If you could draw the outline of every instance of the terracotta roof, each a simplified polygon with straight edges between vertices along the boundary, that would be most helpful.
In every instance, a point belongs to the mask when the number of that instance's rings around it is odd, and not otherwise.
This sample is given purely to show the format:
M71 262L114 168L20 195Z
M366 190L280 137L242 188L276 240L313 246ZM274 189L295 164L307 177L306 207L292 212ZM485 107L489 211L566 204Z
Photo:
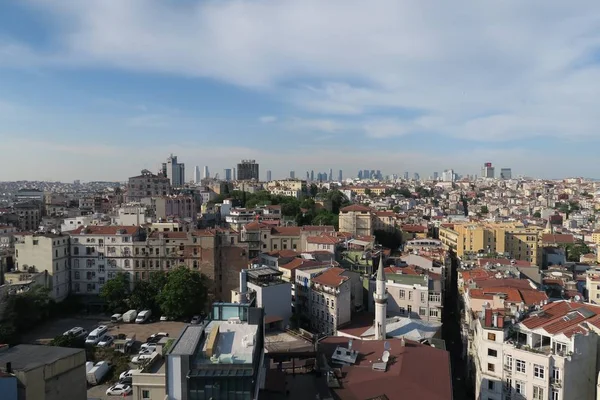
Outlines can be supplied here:
M331 287L339 287L343 283L349 279L349 277L340 275L346 271L342 268L336 267L328 269L315 277L311 280L315 283Z
M452 398L452 386L449 355L447 351L407 340L403 347L400 339L388 339L387 342L391 345L390 355L392 361L388 363L386 372L375 371L372 367L373 363L379 362L384 346L384 341L372 340L353 340L353 349L359 353L356 364L341 367L340 388L333 389L336 398L353 400L376 399L399 400L446 400ZM345 337L328 337L319 342L319 351L330 358L338 346L346 347L349 339ZM435 384L431 383L434 376Z
M301 267L314 267L319 266L330 265L330 262L324 262L313 260L309 260L301 258L295 258L287 263L279 266L280 269L285 269L293 271L294 270Z
M543 329L550 334L557 334L562 333L569 336L579 332L584 333L586 330L579 325L583 321L589 322L595 326L600 323L599 319L600 307L581 303L566 301L559 301L545 305L541 310L528 316L521 324L530 329Z
M469 289L469 295L471 298L478 299L492 300L494 295L506 295L505 301L512 303L523 303L528 306L539 305L544 301L548 300L547 295L543 292L531 289L520 289L509 287L492 287L494 288L476 289Z
M354 205L347 206L341 209L340 208L340 212L370 212L372 211L371 208L364 206L356 204L352 204Z
M66 233L70 235L81 235L85 234L94 235L116 235L120 230L125 232L120 234L130 235L134 234L141 228L134 226L114 226L92 225L86 226L88 227L81 226L74 230Z
M303 231L316 231L320 232L325 231L329 232L331 231L335 231L335 230L334 226L326 225L306 225L301 227L302 232Z
M288 236L300 236L300 227L272 227L271 230L271 234L273 235Z
M245 225L244 228L247 231L257 231L263 229L267 229L270 227L269 226L263 223L258 222L254 221L255 222L251 222Z
M315 244L319 244L334 245L338 243L339 239L335 237L329 236L311 236L306 239L308 243Z
M301 254L294 250L288 249L284 249L282 250L275 250L270 252L264 253L272 257L291 258L297 257Z
M423 233L427 232L427 226L415 225L406 224L401 226L401 230L405 232L416 233Z
M565 244L570 244L575 243L575 239L573 235L567 234L543 234L542 237L542 242L548 243Z

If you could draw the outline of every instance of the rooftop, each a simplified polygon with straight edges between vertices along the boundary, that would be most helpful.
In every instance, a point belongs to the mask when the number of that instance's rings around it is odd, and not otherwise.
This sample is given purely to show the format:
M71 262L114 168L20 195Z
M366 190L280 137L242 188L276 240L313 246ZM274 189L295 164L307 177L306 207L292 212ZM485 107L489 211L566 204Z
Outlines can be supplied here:
M242 323L238 320L233 319L230 321L212 321L206 326L204 339L200 345L194 359L194 364L252 364L258 330L258 325L250 325L246 323Z
M337 378L340 387L332 389L340 399L376 399L403 400L407 399L416 400L446 400L452 398L452 388L449 357L448 352L428 346L408 341L403 346L401 340L392 339L388 340L390 357L385 371L373 369L373 364L380 363L384 349L384 341L374 341L354 340L351 349L359 354L354 365L332 365L340 368ZM329 360L338 346L344 347L348 346L348 339L341 337L328 337L320 342L319 349Z
M4 367L9 361L13 370L18 371L26 371L34 369L40 366L52 364L60 360L73 355L84 352L84 350L79 349L51 346L21 344L0 352L0 365Z

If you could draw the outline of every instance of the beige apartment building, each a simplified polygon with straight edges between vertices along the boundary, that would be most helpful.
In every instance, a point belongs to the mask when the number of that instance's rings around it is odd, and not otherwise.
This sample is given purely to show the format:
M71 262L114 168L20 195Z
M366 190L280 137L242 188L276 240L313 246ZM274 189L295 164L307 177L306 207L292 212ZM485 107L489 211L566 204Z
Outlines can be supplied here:
M456 252L457 256L462 257L468 254L475 254L479 252L504 254L513 259L526 261L537 265L542 262L540 240L543 230L538 227L527 227L518 223L484 223L470 222L468 223L444 224L440 227L440 239L446 248L453 248Z
M127 189L127 201L132 202L138 202L143 198L169 195L171 192L171 184L168 177L161 175L156 175L147 170L143 170L139 176L131 177L129 179Z
M311 278L311 284L310 307L312 314L311 323L313 331L323 333L330 335L335 335L339 326L350 322L351 318L352 304L352 286L350 277L345 275L346 270L338 267L332 267L317 275Z
M374 231L374 215L372 210L368 207L355 204L340 209L339 218L339 232L348 232L355 236L372 236Z
M15 234L15 266L18 271L34 274L41 273L46 273L49 277L46 287L50 290L49 296L56 301L61 301L69 294L70 288L70 254L69 249L70 245L69 236L58 234Z

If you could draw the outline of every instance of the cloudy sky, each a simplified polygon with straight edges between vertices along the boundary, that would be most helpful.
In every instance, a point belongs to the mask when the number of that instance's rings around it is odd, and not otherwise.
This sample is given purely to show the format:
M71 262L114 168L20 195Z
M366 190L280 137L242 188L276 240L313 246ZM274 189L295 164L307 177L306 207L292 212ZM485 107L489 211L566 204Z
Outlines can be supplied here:
M0 9L0 180L34 179L63 180L123 180L145 168L153 169L172 152L185 162L190 179L194 165L207 165L215 173L245 158L255 158L261 165L261 174L271 168L274 177L283 177L293 170L302 177L306 170L343 169L345 176L355 175L358 169L380 169L385 173L419 172L423 177L450 167L464 174L478 174L482 163L490 160L496 167L512 167L514 175L600 177L600 8L596 0L495 1L289 0L1 0Z

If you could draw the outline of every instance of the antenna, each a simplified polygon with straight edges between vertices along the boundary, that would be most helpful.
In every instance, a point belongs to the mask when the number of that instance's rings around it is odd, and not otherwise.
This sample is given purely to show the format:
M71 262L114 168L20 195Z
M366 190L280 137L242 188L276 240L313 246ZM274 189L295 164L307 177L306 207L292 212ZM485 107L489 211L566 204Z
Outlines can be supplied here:
M388 352L388 356L389 354L390 349L391 351L391 346L389 342L387 341L385 341L384 344L384 352Z
M387 363L389 360L390 355L389 351L384 351L382 355L382 362Z

